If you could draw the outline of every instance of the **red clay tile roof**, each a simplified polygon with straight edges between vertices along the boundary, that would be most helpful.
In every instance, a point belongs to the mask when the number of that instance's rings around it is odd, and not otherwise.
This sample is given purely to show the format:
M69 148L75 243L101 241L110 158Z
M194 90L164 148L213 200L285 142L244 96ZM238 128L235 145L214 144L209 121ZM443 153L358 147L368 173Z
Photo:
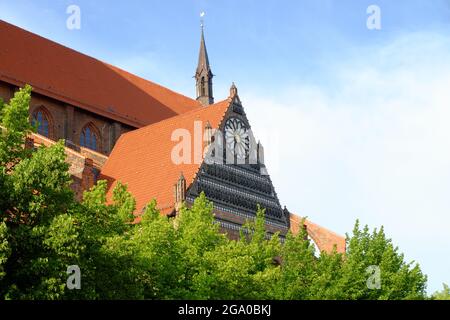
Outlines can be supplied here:
M343 237L329 230L310 221L305 218L304 224L306 227L308 235L315 243L319 249L319 250L327 252L332 252L335 245L337 252L341 253L345 253L346 247L346 241L345 237ZM290 218L291 227L291 231L294 235L298 233L300 224L302 220L302 217L291 213Z
M22 86L27 83L33 86L35 92L39 93L135 127L141 127L197 108L200 104L194 100L96 59L80 53L0 20L0 80L10 83L17 86Z
M194 121L202 121L202 134L208 120L212 128L218 128L232 100L228 99L221 102L197 109L127 133L122 135L117 142L113 150L101 171L101 178L109 181L108 199L110 199L115 184L119 181L128 185L128 189L133 195L137 201L136 213L140 213L144 206L150 202L153 198L157 200L158 207L164 213L171 213L174 203L174 186L182 171L188 188L193 181L201 164L174 164L171 158L172 149L179 143L171 140L172 133L176 129L187 129L191 134L191 149L194 150Z

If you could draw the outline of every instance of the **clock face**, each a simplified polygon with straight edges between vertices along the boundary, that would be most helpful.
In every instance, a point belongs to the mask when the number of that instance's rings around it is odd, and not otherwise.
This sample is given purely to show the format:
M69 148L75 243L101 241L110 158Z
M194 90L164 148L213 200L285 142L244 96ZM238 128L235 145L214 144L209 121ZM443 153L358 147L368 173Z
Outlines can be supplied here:
M234 155L240 159L244 159L247 157L249 148L249 136L247 128L245 124L242 120L235 118L229 118L225 124L225 139L228 150Z

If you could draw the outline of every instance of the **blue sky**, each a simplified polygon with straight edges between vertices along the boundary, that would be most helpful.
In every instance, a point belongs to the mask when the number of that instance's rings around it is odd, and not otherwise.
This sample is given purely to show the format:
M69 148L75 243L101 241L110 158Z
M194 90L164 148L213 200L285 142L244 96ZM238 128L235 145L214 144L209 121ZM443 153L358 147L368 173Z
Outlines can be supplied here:
M226 98L232 80L236 83L254 131L265 145L267 163L280 199L291 210L342 234L351 230L356 217L373 227L384 225L387 233L409 258L418 261L429 278L429 292L440 289L442 282L450 283L450 128L450 89L450 0L377 0L239 1L235 0L193 1L124 1L120 3L109 1L48 1L0 0L0 18L87 54L116 65L189 96L195 95L193 77L200 38L199 13L205 11L205 36L213 71L216 100ZM66 25L66 7L76 3L81 9L81 30L67 30ZM367 30L367 7L374 4L381 8L381 30Z

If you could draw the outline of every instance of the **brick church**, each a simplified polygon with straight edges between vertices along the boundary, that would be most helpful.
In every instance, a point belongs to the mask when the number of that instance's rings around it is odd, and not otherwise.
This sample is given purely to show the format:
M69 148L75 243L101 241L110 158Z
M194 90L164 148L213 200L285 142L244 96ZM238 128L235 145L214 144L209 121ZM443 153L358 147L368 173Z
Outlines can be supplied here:
M281 205L264 163L264 149L261 143L256 143L236 86L232 85L227 99L216 102L213 95L213 77L202 28L199 56L195 77L196 98L190 98L104 62L78 52L0 20L0 96L6 103L20 87L29 84L33 87L29 119L38 126L37 133L30 136L26 143L32 145L50 145L61 139L65 141L67 158L73 180L72 187L78 199L101 178L108 181L109 197L118 181L127 185L136 200L136 219L151 200L155 199L162 214L175 216L182 202L188 205L202 192L213 202L215 219L230 238L238 237L243 224L254 217L258 203L266 210L266 229L269 235L279 231L282 239L289 230L297 234L301 218ZM304 225L310 238L319 250L330 251L335 246L340 253L346 251L344 238L306 219Z

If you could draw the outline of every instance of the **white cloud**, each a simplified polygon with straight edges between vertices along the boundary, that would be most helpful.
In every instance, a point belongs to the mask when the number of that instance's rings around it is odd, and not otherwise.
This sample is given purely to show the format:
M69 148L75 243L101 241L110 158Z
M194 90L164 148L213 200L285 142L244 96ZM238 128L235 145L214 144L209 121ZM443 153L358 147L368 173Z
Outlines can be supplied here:
M350 231L356 218L373 227L384 225L388 234L409 259L418 260L429 277L430 292L439 289L442 282L450 282L450 240L450 111L450 37L428 33L406 34L385 45L355 49L349 57L338 57L328 64L333 85L320 87L302 83L291 87L277 95L245 94L245 106L254 130L265 146L267 163L278 194L291 211L308 216L313 220L341 233Z

